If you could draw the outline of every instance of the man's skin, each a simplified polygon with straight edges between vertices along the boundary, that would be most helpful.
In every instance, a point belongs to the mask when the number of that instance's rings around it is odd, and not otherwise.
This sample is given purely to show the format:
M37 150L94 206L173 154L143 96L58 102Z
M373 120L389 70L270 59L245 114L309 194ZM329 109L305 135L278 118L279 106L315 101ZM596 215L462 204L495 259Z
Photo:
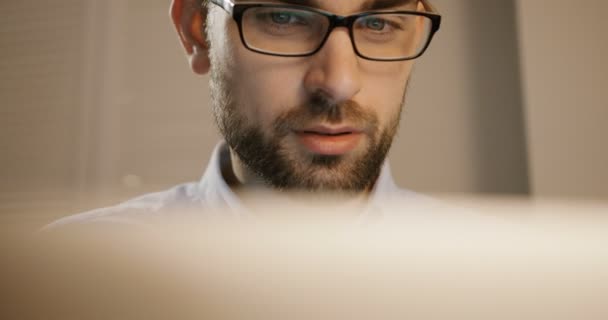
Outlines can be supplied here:
M170 14L193 71L201 75L211 73L210 85L213 111L221 132L231 148L230 162L225 164L223 175L233 188L244 189L254 186L268 186L278 189L337 191L361 195L372 190L398 126L408 82L415 61L382 62L366 60L356 55L347 28L341 27L334 29L319 52L309 57L277 57L253 52L242 46L236 22L217 5L201 8L198 0L172 0ZM345 16L360 12L371 2L383 2L392 4L387 10L424 10L424 4L418 1L356 0L310 0L310 6L336 14ZM324 130L342 130L353 132L341 138L332 138L317 133Z

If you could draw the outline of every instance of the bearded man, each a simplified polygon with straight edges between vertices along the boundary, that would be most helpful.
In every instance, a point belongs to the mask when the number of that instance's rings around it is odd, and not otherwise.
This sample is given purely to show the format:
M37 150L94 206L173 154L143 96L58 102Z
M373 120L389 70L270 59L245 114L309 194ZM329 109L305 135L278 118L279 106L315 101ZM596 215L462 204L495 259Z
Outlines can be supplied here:
M217 145L202 181L178 186L167 191L143 196L115 207L97 210L58 221L136 221L151 212L163 212L173 208L188 208L201 213L213 207L241 214L252 211L242 195L247 191L262 189L278 196L294 191L315 196L340 195L345 202L365 203L364 207L378 209L387 201L420 198L415 193L399 189L392 180L386 157L397 130L414 61L424 53L440 25L441 18L427 0L279 0L261 1L243 0L172 0L170 15L194 73L202 75L210 74L211 108L224 141Z

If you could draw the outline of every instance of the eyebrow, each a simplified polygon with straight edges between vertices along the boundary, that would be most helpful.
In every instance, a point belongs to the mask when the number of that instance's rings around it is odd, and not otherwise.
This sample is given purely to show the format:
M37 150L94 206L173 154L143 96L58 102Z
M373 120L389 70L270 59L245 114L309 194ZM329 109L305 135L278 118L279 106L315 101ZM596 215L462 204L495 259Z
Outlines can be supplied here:
M319 8L321 4L322 0L275 0L277 1L275 2L295 5L312 7ZM241 3L252 2L259 2L256 0L242 0Z
M306 6L316 7L320 6L320 2L322 1L314 0L278 0L281 2L285 2L291 4Z
M418 2L420 0L367 0L362 6L361 11L367 11L380 10L394 8ZM278 2L295 5L305 6L317 8L321 8L321 4L324 0L276 0ZM255 2L255 0L247 0L241 2Z
M378 10L389 9L414 3L418 2L420 0L370 0L365 2L362 7L363 11L369 11Z

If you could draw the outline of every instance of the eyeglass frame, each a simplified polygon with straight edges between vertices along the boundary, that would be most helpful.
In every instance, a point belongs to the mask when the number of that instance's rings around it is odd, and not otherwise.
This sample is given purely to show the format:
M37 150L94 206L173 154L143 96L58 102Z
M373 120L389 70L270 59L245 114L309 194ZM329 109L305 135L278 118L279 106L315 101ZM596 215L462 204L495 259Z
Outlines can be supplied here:
M367 60L388 62L414 60L423 55L429 46L434 36L439 29L441 24L441 15L435 13L435 9L429 5L432 12L425 12L405 10L381 11L369 11L347 16L336 15L332 13L322 10L305 6L286 4L256 3L238 3L236 4L229 0L208 0L219 6L229 14L237 24L241 41L248 50L262 54L283 57L305 57L312 56L319 52L323 47L334 29L340 27L344 27L348 29L351 43L356 54L360 57ZM257 7L271 7L303 10L317 13L326 17L329 21L329 26L323 39L316 50L307 53L299 54L286 54L274 53L255 48L250 46L245 39L242 25L243 15L246 10ZM420 52L412 57L400 58L388 58L384 59L367 57L360 52L355 42L353 26L355 21L363 17L378 14L406 14L425 17L431 20L431 29L425 44Z

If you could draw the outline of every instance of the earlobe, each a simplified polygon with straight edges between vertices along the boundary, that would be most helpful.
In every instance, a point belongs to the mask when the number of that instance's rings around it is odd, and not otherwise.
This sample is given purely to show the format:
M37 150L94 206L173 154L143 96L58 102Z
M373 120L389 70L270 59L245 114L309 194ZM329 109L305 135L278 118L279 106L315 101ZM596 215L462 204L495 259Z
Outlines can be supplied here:
M193 72L200 74L206 74L209 70L210 63L209 60L207 43L205 37L204 28L206 17L206 10L200 8L200 5L194 3L194 0L173 0L171 6L170 15L182 44L188 57Z
M208 74L210 67L210 60L208 55L208 51L201 52L196 49L189 57L190 64L192 71L197 74L201 75Z

